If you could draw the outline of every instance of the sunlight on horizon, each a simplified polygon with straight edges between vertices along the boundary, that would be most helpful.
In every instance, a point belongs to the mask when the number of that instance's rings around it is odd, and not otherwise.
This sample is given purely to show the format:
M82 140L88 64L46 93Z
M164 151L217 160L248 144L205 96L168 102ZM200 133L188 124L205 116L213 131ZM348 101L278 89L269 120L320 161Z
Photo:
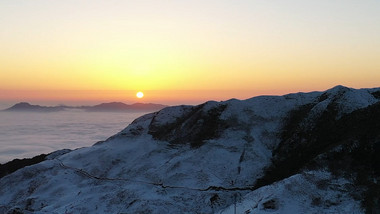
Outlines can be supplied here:
M67 99L95 99L96 91L160 91L152 101L184 100L227 99L234 97L242 99L262 94L284 94L299 91L325 90L339 84L357 88L378 86L380 78L380 1L321 1L315 2L295 0L285 2L279 1L190 1L114 1L87 0L78 2L73 0L61 1L17 1L5 0L0 3L0 23L5 30L0 32L0 84L0 100L23 98L21 91L31 91L26 99L37 100L58 98ZM108 93L97 93L98 100L121 99L134 101L135 96L118 97ZM79 95L66 91L78 91Z

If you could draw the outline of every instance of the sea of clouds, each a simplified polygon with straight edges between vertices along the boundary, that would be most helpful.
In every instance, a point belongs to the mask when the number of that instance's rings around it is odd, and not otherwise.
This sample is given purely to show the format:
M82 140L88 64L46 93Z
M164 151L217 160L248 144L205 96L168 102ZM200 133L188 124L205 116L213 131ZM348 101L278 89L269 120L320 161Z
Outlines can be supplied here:
M90 146L99 141L104 140L120 131L128 125L135 119L146 113L130 113L98 112L86 112L79 110L45 113L21 112L0 112L0 164L18 158L29 158L44 153L48 153L62 149L72 149Z

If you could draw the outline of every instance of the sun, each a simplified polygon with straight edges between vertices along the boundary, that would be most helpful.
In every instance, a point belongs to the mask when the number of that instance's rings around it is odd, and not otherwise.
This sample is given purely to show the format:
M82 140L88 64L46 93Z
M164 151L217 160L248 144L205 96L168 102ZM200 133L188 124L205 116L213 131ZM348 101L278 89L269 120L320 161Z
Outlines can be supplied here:
M143 98L144 96L143 92L139 91L141 92L137 92L136 97L139 98Z

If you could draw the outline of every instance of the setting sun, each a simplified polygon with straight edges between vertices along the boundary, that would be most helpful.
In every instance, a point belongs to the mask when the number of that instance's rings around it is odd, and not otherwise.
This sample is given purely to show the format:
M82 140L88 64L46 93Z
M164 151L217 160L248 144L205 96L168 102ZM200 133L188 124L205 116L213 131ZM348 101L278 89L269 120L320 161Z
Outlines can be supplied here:
M136 95L137 98L142 98L144 96L143 92L138 92Z

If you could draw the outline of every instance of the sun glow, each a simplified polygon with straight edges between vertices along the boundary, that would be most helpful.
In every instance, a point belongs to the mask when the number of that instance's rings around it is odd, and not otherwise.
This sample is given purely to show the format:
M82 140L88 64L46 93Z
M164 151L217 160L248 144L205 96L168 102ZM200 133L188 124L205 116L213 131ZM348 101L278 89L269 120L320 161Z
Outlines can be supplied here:
M136 95L137 98L143 98L144 96L143 92L138 92Z
M343 85L356 88L378 87L380 78L380 62L379 58L380 42L380 1L345 1L345 5L338 1L303 1L293 5L281 0L275 4L269 1L218 1L217 8L214 1L104 1L100 0L84 1L69 0L65 1L21 1L3 0L0 7L0 23L6 30L0 32L0 102L51 100L60 103L64 100L79 102L85 100L134 102L138 100L146 102L185 104L201 103L210 99L219 101L233 98L244 99L263 94L274 95L303 91L321 91L336 85ZM140 97L136 94L142 90L146 93Z

